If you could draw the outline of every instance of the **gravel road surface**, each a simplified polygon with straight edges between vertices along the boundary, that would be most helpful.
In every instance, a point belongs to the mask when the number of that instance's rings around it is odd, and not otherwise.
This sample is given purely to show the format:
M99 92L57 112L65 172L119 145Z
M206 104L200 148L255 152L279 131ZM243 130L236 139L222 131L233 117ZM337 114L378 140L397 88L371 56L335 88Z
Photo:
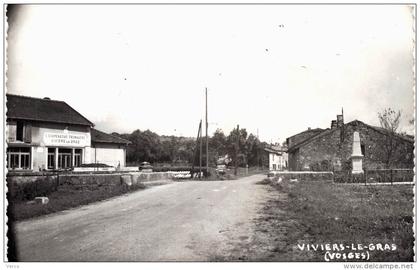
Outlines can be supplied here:
M267 189L255 183L263 179L264 175L254 175L237 180L227 181L197 181L177 182L132 193L105 201L21 222L16 223L17 253L19 261L215 261L219 257L225 256L233 248L232 243L248 240L253 234L253 221L266 196Z

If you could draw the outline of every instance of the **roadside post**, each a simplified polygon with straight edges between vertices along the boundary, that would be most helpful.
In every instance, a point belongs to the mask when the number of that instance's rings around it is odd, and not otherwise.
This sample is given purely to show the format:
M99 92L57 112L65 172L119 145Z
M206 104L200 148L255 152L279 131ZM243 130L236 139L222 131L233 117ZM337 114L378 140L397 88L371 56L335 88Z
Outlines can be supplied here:
M391 185L393 185L393 170L392 169L390 170L391 174L390 176L391 180Z
M366 169L365 168L365 173L364 177L365 183L365 187L367 184L367 174L368 170Z

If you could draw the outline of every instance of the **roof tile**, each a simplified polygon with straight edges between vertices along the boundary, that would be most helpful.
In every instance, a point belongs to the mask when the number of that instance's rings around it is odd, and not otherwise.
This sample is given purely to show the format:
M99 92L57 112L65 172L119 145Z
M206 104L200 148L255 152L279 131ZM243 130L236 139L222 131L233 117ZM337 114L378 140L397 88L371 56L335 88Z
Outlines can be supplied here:
M66 103L62 101L30 97L17 95L7 94L7 104L6 102L7 110L6 116L10 119L17 119L37 121L70 124L91 126L95 125Z

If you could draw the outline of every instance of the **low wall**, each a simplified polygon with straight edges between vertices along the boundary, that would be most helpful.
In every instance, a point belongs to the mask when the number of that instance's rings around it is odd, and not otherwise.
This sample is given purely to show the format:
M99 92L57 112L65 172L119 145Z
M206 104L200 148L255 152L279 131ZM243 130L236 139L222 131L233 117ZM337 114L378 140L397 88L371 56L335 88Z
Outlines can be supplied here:
M169 173L161 172L153 173L131 172L133 173L125 173L121 175L121 179L122 183L128 185L128 186L142 184L149 182L161 180L167 180L172 179L172 175Z
M414 170L412 169L385 169L381 170L365 170L365 181L369 183L382 182L414 182Z
M358 174L352 174L351 171L345 171L335 172L334 177L334 182L339 183L383 183L406 182L414 182L414 171L409 169L378 169L374 170L365 170L364 173Z
M26 175L22 173L16 174L11 174L7 175L8 199L11 200L28 200L38 196L45 196L54 191L61 185L71 185L80 186L91 185L95 186L112 185L120 185L133 186L149 184L155 181L166 180L172 179L172 173L151 173L129 172L127 173L112 173L78 174L57 174L27 173Z
M8 190L7 197L10 200L25 200L32 199L38 196L44 196L52 192L57 190L59 184L57 175L31 175L29 176L13 176L7 177L7 186Z
M116 168L114 167L75 167L73 170L73 172L85 172L83 173L90 172L112 172L116 171Z
M335 178L333 172L327 171L323 172L303 171L273 171L268 174L269 178L274 177L280 177L284 180L296 179L300 181L300 180L307 181L331 181Z
M121 176L120 172L115 174L73 174L59 175L59 184L61 185L65 184L76 185L120 185L121 183Z

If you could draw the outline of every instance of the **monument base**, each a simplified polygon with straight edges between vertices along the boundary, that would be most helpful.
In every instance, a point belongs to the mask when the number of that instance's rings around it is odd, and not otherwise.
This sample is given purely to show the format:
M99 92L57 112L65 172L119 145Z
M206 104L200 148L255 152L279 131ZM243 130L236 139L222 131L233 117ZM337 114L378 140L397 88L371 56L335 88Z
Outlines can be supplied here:
M359 174L364 173L362 165L362 160L363 156L361 155L354 155L351 157L352 163L352 174Z

